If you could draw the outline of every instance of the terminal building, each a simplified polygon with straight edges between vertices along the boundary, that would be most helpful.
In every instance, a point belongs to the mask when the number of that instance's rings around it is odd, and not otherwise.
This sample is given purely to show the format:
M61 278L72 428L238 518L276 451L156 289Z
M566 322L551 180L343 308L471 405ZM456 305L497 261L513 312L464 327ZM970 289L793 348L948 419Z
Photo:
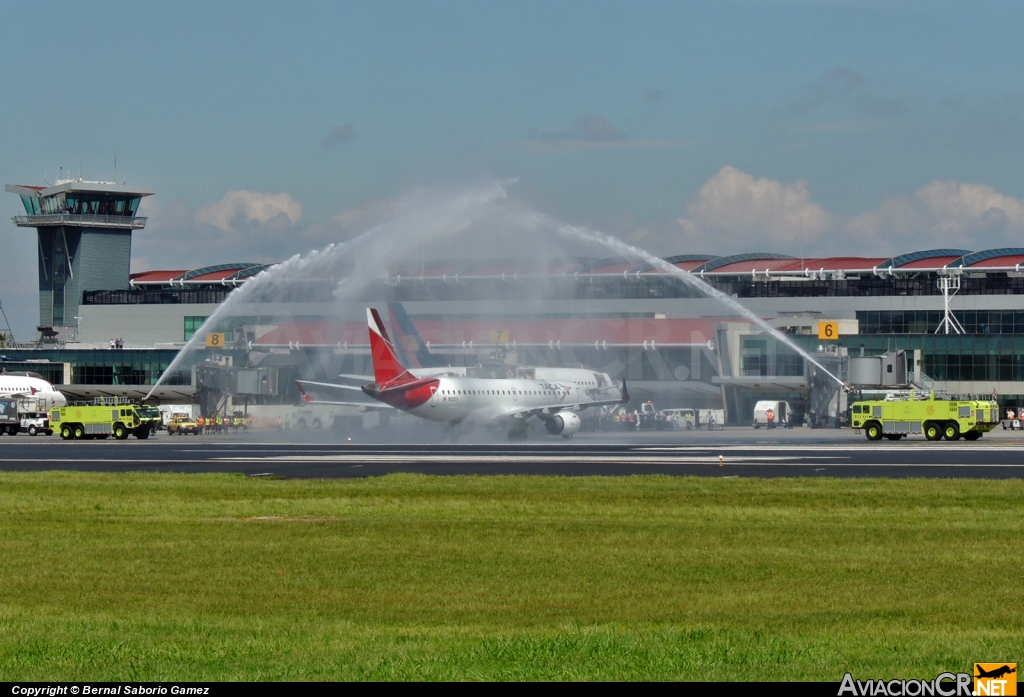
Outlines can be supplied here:
M797 346L843 380L849 379L851 361L903 352L896 373L906 378L887 383L883 375L874 387L909 383L959 394L998 395L1003 406L1024 406L1024 248L982 250L936 249L885 257L799 258L774 252L733 255L684 254L663 260L691 276L683 277L628 259L509 260L461 261L392 268L351 302L333 296L337 278L305 277L272 297L255 292L223 319L207 322L233 290L255 281L268 264L197 259L195 268L130 272L132 234L145 228L146 220L136 215L141 198L153 190L72 179L50 187L8 185L5 190L20 195L26 214L14 217L14 226L36 228L38 238L39 324L35 343L3 350L10 369L38 371L73 397L145 395L195 333L200 348L153 393L164 401L197 401L207 410L300 403L294 379L332 382L340 374L370 374L364 307L401 301L430 351L444 364L478 368L497 377L524 365L582 365L628 381L634 401L652 399L658 407L725 408L729 424L749 423L756 400L785 398L798 410L838 419L846 406L839 385L791 347ZM695 277L762 318L784 338L744 318L688 281ZM110 348L113 339L121 339L124 348ZM864 375L863 362L852 373Z

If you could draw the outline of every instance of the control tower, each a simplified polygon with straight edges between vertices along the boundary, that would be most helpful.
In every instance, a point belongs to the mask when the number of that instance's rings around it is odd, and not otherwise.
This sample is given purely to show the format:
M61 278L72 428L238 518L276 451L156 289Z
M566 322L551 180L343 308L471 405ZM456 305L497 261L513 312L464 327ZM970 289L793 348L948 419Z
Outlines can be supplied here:
M69 339L75 327L83 291L129 289L132 231L145 228L146 218L136 216L141 199L154 193L154 189L120 186L113 182L86 181L80 178L56 181L55 186L5 185L5 191L20 195L26 215L13 217L15 226L36 228L38 237L39 319L40 339L53 338Z

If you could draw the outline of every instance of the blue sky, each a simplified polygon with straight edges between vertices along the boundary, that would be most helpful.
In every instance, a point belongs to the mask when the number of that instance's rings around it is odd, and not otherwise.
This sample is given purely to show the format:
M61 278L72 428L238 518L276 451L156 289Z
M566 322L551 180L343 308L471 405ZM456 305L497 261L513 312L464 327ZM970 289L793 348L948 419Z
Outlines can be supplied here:
M198 265L244 259L271 260L356 233L387 213L389 202L415 187L448 186L493 178L517 180L511 195L569 222L599 227L663 254L761 249L798 254L797 242L809 253L893 253L959 242L968 248L1024 244L1024 133L1024 43L1019 41L1024 9L1018 2L507 2L419 2L347 3L4 3L0 9L1 177L5 183L40 183L67 165L89 178L110 179L116 152L119 178L158 189L149 206L150 227L135 237L135 269ZM0 301L22 338L35 325L35 243L30 232L7 225ZM19 212L18 198L6 193L0 203L3 220Z

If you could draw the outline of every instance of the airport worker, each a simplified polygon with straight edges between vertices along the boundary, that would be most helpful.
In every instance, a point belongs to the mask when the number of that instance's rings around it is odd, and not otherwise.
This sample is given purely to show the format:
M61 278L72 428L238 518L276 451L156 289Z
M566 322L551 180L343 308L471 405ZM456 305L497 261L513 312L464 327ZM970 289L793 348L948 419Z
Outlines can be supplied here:
M205 426L205 420L203 416L199 416L197 419L197 423L198 429L199 434L203 434Z
M253 425L254 419L253 415L249 413L248 417L248 421L247 428L251 429Z
M685 417L686 426L686 430L693 430L693 416L692 412L688 412Z
M774 414L773 409L769 408L766 413L767 429L771 429L775 426L773 425L774 419Z

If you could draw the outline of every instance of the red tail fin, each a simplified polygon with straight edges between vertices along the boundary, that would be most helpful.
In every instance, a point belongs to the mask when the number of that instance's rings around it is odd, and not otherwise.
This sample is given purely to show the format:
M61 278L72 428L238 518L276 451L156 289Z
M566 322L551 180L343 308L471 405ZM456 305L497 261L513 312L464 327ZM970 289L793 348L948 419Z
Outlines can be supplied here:
M378 312L374 309L367 307L367 314L371 352L375 381L381 385L388 383L403 375L407 375L411 379L406 370L399 360Z

